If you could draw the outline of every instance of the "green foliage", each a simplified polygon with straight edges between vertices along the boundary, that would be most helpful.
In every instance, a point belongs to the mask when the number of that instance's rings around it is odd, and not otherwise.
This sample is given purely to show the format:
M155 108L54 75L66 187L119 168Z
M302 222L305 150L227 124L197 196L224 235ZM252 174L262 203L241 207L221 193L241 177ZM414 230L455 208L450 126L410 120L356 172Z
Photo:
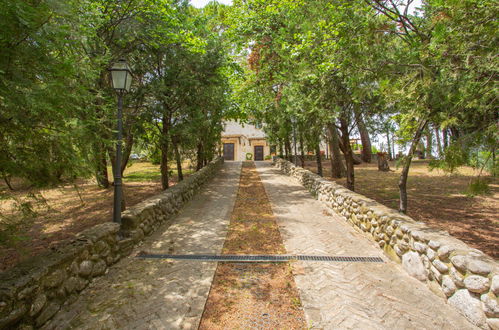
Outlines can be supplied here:
M118 58L126 58L132 67L134 75L133 91L125 96L124 120L125 136L129 144L146 141L152 143L151 149L158 149L161 133L155 132L157 123L163 120L157 113L170 112L171 127L181 139L179 143L183 154L195 150L199 140L204 142L204 155L213 157L220 132L223 113L227 110L228 89L227 76L231 74L230 65L221 32L223 27L213 25L224 11L210 5L205 11L191 8L186 1L152 0L130 0L125 4L105 0L59 1L44 0L32 2L9 0L1 0L0 71L0 173L6 177L20 177L35 185L52 185L105 171L108 156L113 161L116 119L116 96L109 83L108 69ZM151 157L159 162L159 152L150 151L158 157Z
M107 176L105 172L115 150L116 96L109 83L107 68L122 56L131 64L134 74L133 90L125 96L124 121L125 147L139 146L157 164L176 158L191 159L201 165L216 156L224 119L262 122L269 141L282 149L289 146L295 132L310 151L327 137L326 129L342 127L341 136L346 142L357 131L356 116L360 116L379 134L394 134L399 145L417 144L417 133L435 127L448 138L448 146L431 165L451 172L465 164L497 174L497 164L494 157L499 134L497 125L498 27L496 20L499 8L493 0L425 1L423 10L416 14L406 13L399 1L371 1L235 0L232 7L212 2L203 9L194 9L187 1L167 0L130 0L126 2L101 0L35 1L0 0L0 49L0 174L6 178L19 177L34 185L53 185L94 174L97 178Z
M469 185L467 189L464 193L466 196L471 197L482 195L487 195L491 193L490 188L488 183L485 179L481 178L475 178Z
M467 165L468 161L468 154L461 144L457 143L454 143L445 149L443 159L438 159L430 161L430 169L438 168L447 172L452 173L461 166Z
M468 165L476 169L483 169L487 171L490 175L496 176L499 172L499 164L496 162L494 162L493 153L490 151L478 151L476 152L472 152L468 161Z

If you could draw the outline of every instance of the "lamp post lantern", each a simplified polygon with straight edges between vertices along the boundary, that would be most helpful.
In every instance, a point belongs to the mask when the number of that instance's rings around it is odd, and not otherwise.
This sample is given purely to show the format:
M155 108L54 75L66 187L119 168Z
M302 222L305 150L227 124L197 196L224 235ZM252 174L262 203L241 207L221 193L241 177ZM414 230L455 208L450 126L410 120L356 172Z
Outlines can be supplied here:
M121 223L122 195L121 159L122 155L122 137L123 125L122 121L123 111L122 109L123 105L123 95L130 90L132 79L131 71L127 63L124 59L121 59L110 68L112 85L117 93L118 99L117 130L116 155L114 170L113 174L114 180L114 193L113 216L113 222Z

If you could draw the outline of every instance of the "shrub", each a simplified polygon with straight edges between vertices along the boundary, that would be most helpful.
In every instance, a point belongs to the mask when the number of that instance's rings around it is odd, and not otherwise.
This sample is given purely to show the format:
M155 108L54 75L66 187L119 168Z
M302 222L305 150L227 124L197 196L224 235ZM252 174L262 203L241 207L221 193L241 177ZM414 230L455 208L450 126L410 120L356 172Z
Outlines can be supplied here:
M484 179L479 178L475 179L469 184L465 193L468 197L473 197L479 195L485 195L490 194L490 188L486 180Z

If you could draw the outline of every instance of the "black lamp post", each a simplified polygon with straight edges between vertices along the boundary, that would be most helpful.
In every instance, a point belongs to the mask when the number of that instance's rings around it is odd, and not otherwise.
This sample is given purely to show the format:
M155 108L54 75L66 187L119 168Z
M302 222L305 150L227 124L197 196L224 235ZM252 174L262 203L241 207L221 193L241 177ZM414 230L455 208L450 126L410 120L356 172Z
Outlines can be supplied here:
M121 223L122 193L121 161L122 155L122 132L123 128L122 119L123 95L130 90L132 79L131 71L127 63L124 59L121 59L110 68L112 84L118 96L118 110L117 133L116 154L115 165L113 174L114 180L114 194L113 217L113 222Z

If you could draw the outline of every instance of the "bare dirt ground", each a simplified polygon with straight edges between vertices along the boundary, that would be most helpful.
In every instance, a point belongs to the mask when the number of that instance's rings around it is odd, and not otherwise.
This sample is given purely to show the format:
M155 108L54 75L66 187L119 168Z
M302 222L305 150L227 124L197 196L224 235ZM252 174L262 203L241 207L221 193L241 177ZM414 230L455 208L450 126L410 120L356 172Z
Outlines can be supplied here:
M464 194L470 181L476 174L472 168L460 168L457 173L449 174L439 170L430 171L426 160L415 160L410 170L408 182L408 215L416 220L425 222L432 227L444 230L475 248L479 249L494 258L499 259L499 182L497 178L488 177L491 195L469 197ZM396 168L395 162L390 162L391 172L379 172L376 163L368 164L364 163L355 167L355 188L357 192L375 200L391 208L398 209L399 194L398 189L398 182L401 170ZM324 176L342 185L346 185L346 179L331 179L330 161L323 161ZM316 173L316 162L310 161L306 163L306 168Z
M307 329L301 303L294 280L291 265L287 263L219 263L205 308L199 329ZM281 254L286 253L280 233L264 188L253 162L244 162L239 189L223 251L224 254Z
M15 192L9 191L5 185L0 185L0 229L4 229L0 241L0 271L4 271L26 258L37 255L48 249L76 236L81 231L100 223L111 221L112 217L113 193L113 186L107 189L101 189L91 180L79 180L77 184L78 190L72 185L46 189L30 188L19 182L14 181ZM124 175L124 195L127 208L132 206L147 198L159 193L161 189L159 167L147 162L136 162L126 169ZM171 185L176 183L175 174L171 181ZM5 230L7 221L12 224ZM23 205L24 213L18 208Z

